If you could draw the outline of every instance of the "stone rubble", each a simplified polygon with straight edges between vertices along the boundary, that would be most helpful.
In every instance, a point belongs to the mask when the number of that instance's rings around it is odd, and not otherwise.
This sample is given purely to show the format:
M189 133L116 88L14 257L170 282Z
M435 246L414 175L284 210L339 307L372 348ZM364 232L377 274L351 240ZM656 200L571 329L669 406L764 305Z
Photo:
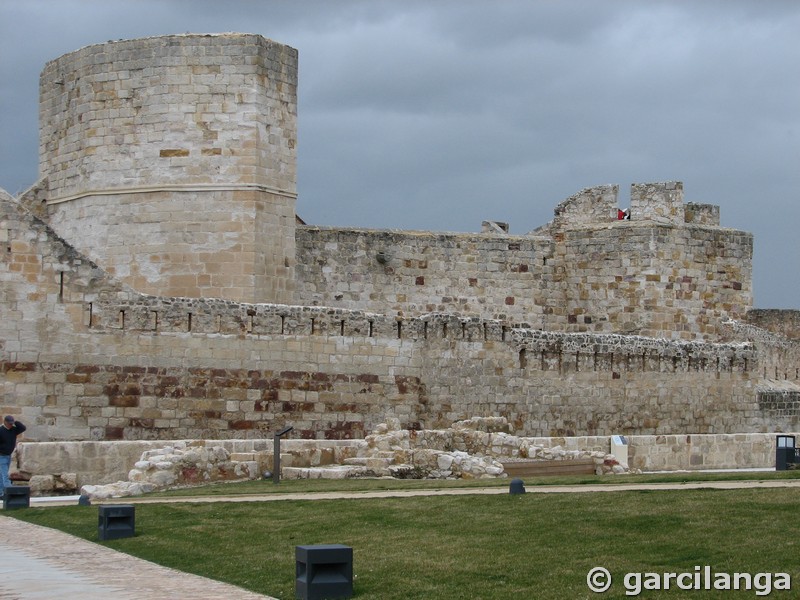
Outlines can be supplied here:
M534 443L528 438L510 435L508 421L503 417L475 418L454 423L449 429L412 431L400 428L399 419L388 419L363 440L354 440L355 455L338 452L342 464L321 464L320 457L324 453L328 460L335 460L337 452L322 453L317 448L307 460L311 466L284 466L281 471L283 479L339 479L365 477L387 477L403 479L477 479L507 477L500 459L507 462L534 459L540 461L565 461L581 459L593 459L597 474L621 474L629 471L611 455L600 451L566 450L559 446L549 447ZM265 451L242 456L252 460L236 460L226 448L199 442L177 442L170 446L144 452L128 475L128 480L105 485L83 485L80 493L94 500L142 495L153 491L221 481L258 479L272 459L272 454ZM289 455L286 462L291 465L296 457Z
M233 481L259 478L258 464L253 461L232 461L228 450L219 446L206 446L201 442L178 442L171 446L144 452L129 473L128 480L100 486L84 485L81 489L81 494L90 498L101 499L142 495L156 490L190 486L219 481Z

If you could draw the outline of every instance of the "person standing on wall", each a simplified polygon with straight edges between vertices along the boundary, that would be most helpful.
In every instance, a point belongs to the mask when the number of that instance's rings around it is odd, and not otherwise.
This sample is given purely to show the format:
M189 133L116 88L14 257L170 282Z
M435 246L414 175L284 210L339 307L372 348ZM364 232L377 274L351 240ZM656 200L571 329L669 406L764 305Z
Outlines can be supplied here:
M15 449L18 436L22 434L26 429L25 425L17 420L11 415L4 416L3 424L0 429L0 497L4 496L6 487L10 486L9 471L11 459L11 455Z

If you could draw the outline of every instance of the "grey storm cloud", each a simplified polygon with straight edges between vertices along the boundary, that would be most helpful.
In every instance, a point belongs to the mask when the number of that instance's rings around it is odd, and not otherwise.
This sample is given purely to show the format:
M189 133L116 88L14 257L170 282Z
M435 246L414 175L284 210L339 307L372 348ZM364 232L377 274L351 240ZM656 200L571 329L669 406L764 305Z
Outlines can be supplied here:
M800 57L800 4L792 1L699 0L695 2L611 0L521 1L305 1L83 1L3 0L0 4L0 187L17 194L36 181L38 75L45 62L83 46L108 40L174 33L236 31L258 33L300 50L298 178L298 212L309 224L476 232L486 218L510 222L512 233L525 233L550 220L556 204L583 187L619 182L623 205L630 182L683 180L687 200L721 205L723 225L755 233L754 282L755 304L765 308L800 308L800 254L795 229L800 219L800 80L795 73Z

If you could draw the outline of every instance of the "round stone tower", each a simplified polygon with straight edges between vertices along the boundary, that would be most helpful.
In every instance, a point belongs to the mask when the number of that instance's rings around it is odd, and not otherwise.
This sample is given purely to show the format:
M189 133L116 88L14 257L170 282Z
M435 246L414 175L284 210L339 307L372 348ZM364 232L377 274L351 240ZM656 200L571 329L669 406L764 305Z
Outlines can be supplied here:
M47 63L40 77L40 170L50 226L111 273L142 293L167 296L216 297L245 302L290 302L292 298L295 254L297 50L254 34L198 35L187 34L113 42L87 47Z

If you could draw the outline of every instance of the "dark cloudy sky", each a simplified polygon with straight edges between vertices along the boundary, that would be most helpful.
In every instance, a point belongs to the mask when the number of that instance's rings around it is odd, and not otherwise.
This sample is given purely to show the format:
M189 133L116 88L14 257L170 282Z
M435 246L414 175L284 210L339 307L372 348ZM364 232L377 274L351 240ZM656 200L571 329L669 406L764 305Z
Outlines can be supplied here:
M143 0L0 0L0 186L15 195L37 180L38 76L45 62L83 46L110 40L174 33L255 32L300 50L298 178L298 212L309 224L450 231L479 231L482 219L509 221L512 233L523 234L550 220L557 203L583 188L608 183L619 183L624 206L631 182L684 181L686 200L721 205L722 225L755 234L754 293L757 308L800 308L800 2L789 0L567 0L437 1Z

